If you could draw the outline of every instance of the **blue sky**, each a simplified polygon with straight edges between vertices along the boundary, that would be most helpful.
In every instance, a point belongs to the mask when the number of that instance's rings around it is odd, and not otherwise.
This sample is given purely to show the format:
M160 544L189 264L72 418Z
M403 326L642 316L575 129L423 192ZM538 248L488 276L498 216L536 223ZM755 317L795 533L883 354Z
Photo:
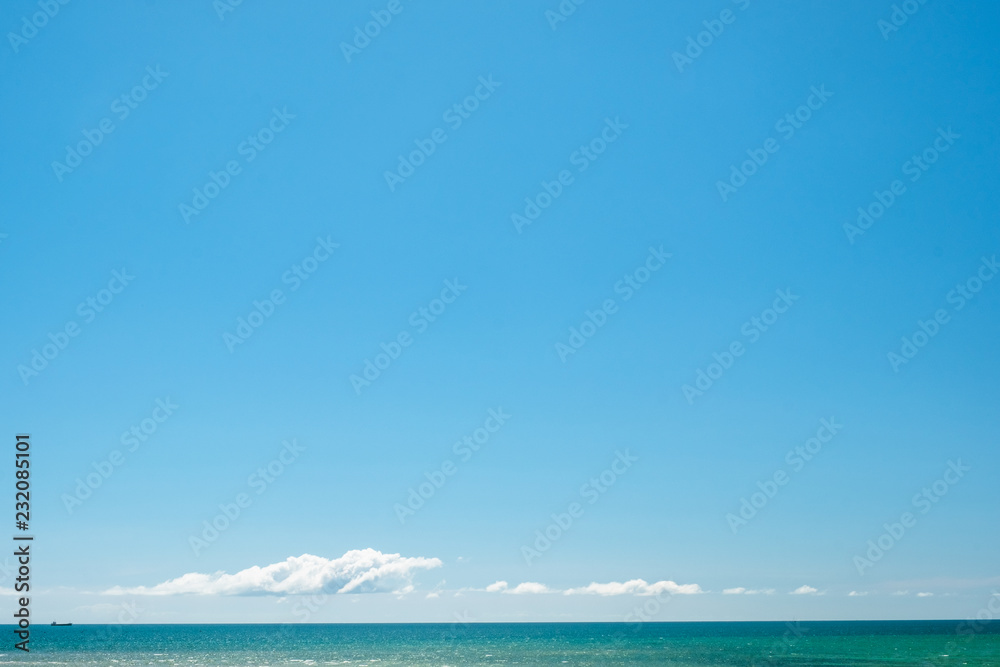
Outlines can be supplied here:
M303 620L291 610L322 582L333 592L366 575L372 591L332 596L309 620L619 620L652 599L658 620L973 617L1000 587L996 565L998 304L996 203L998 9L989 3L914 2L904 23L889 2L783 6L717 0L651 8L586 1L559 22L557 2L444 3L239 4L136 2L112 10L73 1L26 29L40 4L19 0L0 9L5 198L0 269L7 287L2 331L4 432L32 434L37 614L83 621L114 620L121 603L138 603L141 622ZM210 594L192 595L170 581L189 573L230 573L282 563L270 585L197 580ZM200 549L191 540L242 494L240 516ZM857 562L906 511L914 519L870 567ZM543 551L535 539L576 503L571 524ZM407 498L444 479L416 510ZM278 585L290 571L304 576L301 589ZM858 233L859 206L877 215ZM736 523L743 500L760 507ZM134 426L146 440L121 439Z

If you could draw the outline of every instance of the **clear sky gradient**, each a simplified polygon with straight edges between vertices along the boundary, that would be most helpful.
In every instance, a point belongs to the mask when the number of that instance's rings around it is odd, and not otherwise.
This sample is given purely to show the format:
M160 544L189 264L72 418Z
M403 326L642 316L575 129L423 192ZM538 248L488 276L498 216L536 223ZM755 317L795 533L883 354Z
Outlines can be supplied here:
M190 573L234 573L311 553L341 576L353 550L376 549L390 567L372 575L370 593L340 593L308 618L314 621L600 620L622 620L638 605L657 599L656 620L834 618L962 618L975 615L999 589L997 503L1000 299L997 177L1000 7L991 2L912 1L894 15L893 2L775 3L720 0L658 4L591 2L503 2L132 2L113 7L93 3L17 0L0 8L2 82L0 268L4 291L0 388L11 486L14 433L32 434L33 611L43 620L112 621L124 603L141 607L140 622L295 620L296 590L258 586L199 595L148 589ZM204 525L242 497L240 515L210 541ZM640 579L647 587L612 586L601 595L566 590Z

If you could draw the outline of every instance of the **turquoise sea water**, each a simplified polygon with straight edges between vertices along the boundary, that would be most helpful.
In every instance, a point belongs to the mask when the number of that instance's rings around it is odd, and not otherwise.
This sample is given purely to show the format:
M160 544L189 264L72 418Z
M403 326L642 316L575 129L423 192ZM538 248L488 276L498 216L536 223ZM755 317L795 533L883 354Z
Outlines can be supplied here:
M420 666L503 665L671 665L679 667L718 665L863 665L867 666L1000 665L1000 623L970 625L959 621L908 621L902 622L712 623L646 623L633 625L604 623L512 624L164 625L33 627L30 655L13 649L12 628L0 655L0 664L249 666L282 665Z

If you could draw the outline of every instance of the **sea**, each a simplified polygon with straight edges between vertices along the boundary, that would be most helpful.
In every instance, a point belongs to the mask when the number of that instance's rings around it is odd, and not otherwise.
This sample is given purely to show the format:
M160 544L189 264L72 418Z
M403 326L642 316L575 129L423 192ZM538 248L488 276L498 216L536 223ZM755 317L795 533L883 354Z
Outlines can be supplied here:
M560 623L207 625L86 625L32 627L28 653L14 649L14 628L8 626L0 664L133 666L138 665L231 666L324 665L377 666L552 665L600 666L617 665L667 665L679 667L729 665L758 666L891 666L1000 665L1000 622L955 621L826 622Z

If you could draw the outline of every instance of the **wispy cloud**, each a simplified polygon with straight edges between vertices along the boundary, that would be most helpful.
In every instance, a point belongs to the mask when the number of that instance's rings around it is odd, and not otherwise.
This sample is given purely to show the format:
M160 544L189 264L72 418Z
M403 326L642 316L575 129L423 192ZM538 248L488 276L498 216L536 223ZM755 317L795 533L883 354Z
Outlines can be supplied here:
M698 584L678 584L670 580L660 581L650 584L642 579L635 579L624 582L592 583L585 587L567 589L564 594L568 595L579 594L591 594L605 596L627 595L628 594L644 596L661 594L665 593L683 595L699 594L703 592Z
M865 591L860 592L858 591L853 591L853 590L848 593L848 596L854 597L867 596L869 592Z
M684 595L699 594L705 592L696 584L678 584L672 581L659 581L651 584L641 579L634 579L624 582L592 583L584 587L571 588L566 590L553 589L543 584L535 582L525 582L511 588L507 581L499 580L487 586L484 591L492 593L521 594L558 593L565 595L590 595L609 596L628 595L647 596L663 594L671 594Z
M403 557L399 554L386 554L370 548L350 551L339 558L333 559L307 554L263 567L254 566L232 574L217 572L213 574L189 573L150 587L142 586L132 588L114 587L104 592L113 595L177 595L188 594L211 595L279 595L316 593L322 591L344 593L407 592L417 570L441 567L442 563L438 558Z
M790 594L795 595L808 595L817 593L819 589L806 585L804 585L790 592Z
M759 594L768 595L772 595L775 593L775 589L747 589L743 587L736 587L734 588L729 588L722 591L724 595L739 595L743 594L748 595L755 595Z

